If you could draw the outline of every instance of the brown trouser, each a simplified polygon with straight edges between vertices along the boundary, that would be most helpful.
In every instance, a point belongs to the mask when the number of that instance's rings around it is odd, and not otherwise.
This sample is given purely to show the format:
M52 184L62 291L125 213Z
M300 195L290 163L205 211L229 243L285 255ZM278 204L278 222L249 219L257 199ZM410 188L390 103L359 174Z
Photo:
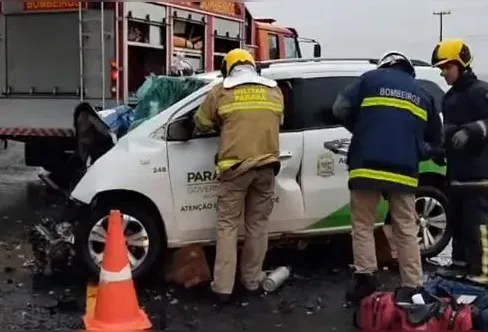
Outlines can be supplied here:
M417 237L418 231L418 227L416 222L415 201L415 194L389 193L386 197L389 203L392 222L392 229L398 252L398 257L402 286L411 287L416 287L422 285L422 270L419 245ZM380 191L352 190L351 195L352 223L352 235L354 262L356 273L371 273L377 271L377 263L375 251L374 232L374 226L376 219L376 214L377 206L381 198Z
M214 292L222 294L231 294L234 286L237 260L238 225L244 222L245 226L245 241L240 261L241 282L248 290L254 290L258 288L263 277L262 268L268 246L268 222L273 206L272 198L274 194L275 178L273 167L262 167L264 168L251 169L237 176L232 176L232 170L225 171L221 176L218 197L218 213L216 259L214 269L214 279L212 283L212 288Z

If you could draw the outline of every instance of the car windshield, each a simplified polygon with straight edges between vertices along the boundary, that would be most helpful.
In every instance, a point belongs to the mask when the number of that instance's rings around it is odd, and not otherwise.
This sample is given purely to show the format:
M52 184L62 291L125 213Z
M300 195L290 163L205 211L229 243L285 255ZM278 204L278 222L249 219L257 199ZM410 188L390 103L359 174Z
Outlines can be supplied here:
M143 122L159 114L178 102L204 86L210 83L213 79L211 75L197 75L181 77L159 76L153 76L147 77L145 83L136 91L136 100L131 101L135 105L134 120L131 126L130 131Z

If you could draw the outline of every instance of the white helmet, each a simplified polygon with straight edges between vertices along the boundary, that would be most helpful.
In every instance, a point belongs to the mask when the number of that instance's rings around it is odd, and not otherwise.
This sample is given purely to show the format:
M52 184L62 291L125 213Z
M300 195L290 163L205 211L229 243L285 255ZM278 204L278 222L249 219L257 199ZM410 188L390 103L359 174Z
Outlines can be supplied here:
M377 68L389 67L403 62L403 63L407 65L408 70L411 75L415 77L415 68L413 64L409 58L402 53L397 51L390 51L385 54L379 59L377 64Z

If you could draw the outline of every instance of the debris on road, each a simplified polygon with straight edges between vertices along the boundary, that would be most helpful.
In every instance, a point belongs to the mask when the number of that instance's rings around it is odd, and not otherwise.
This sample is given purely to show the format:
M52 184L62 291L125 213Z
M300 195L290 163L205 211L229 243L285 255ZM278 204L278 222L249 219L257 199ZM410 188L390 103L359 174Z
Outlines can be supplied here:
M202 246L197 244L184 247L174 253L171 270L171 280L177 284L185 287L186 288L190 288L202 283L210 281L211 279L210 269Z
M267 292L272 292L274 291L282 285L290 276L291 269L288 267L283 266L276 269L271 273L263 280L262 285L263 289Z
M73 224L66 222L57 223L49 219L43 219L42 222L34 226L29 233L29 241L31 245L34 256L34 262L35 274L44 274L47 267L50 267L52 273L59 272L66 272L72 267L75 255L74 246L74 236L72 232Z

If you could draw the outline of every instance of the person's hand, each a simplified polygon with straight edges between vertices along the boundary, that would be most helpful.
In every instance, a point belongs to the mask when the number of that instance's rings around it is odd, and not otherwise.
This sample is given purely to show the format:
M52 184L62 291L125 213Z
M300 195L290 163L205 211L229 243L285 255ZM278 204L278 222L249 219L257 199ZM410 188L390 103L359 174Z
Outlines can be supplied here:
M453 133L457 132L460 128L459 126L452 124L444 124L443 127L443 132L444 138L449 137L451 137Z
M444 148L439 147L439 148L434 149L432 152L431 160L439 166L446 166L446 156Z
M435 155L431 160L439 166L446 166L447 164L444 155Z
M461 129L454 134L451 140L452 144L455 149L461 149L465 146L469 139L469 131L466 129Z

